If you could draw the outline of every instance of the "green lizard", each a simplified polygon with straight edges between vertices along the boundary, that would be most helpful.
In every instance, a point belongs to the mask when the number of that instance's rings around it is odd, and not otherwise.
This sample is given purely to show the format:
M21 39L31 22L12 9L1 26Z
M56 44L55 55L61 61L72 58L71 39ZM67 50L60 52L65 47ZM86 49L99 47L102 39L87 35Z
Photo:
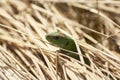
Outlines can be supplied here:
M48 41L54 45L59 47L73 52L77 52L77 50L74 40L68 36L64 35L59 32L54 32L52 33L51 33L47 35L46 36L47 41ZM62 53L74 58L78 60L80 60L79 55L74 53L67 52L63 50L61 50ZM86 64L90 65L90 62L88 58L84 57L83 57L85 61ZM84 53L83 55L85 55ZM82 51L82 53L83 53L83 52Z

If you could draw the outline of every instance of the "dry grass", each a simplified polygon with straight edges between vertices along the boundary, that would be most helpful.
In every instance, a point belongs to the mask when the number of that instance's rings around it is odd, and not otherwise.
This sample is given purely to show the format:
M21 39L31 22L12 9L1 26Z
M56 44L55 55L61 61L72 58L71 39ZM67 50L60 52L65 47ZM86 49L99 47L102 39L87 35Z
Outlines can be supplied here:
M120 42L120 35L120 1L108 0L91 0L90 2L86 0L79 1L75 0L61 0L63 1L55 0L17 0L1 0L0 3L0 79L5 80L120 80L120 48L119 50ZM53 46L46 41L45 36L47 34L55 31L60 31L60 32L70 36L74 39L78 48L78 52L80 57L81 57L81 61L76 60L70 57L69 56L70 60L61 57L62 54L56 51L60 48ZM79 47L81 47L85 52L87 56L91 62L90 66L86 65L82 59L83 57L81 54Z

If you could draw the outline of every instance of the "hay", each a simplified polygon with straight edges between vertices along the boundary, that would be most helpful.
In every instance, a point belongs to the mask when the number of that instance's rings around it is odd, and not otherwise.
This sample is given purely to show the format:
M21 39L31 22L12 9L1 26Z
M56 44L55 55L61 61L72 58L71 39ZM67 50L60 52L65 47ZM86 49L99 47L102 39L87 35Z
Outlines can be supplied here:
M108 0L95 0L89 1L83 0L79 1L75 0L60 0L62 1L56 0L1 0L0 3L0 79L5 80L120 80L120 51L119 47L120 43L120 38L119 34L120 30L120 1ZM76 60L70 57L60 53L57 51L59 48L52 45L45 39L45 35L49 33L55 31L59 31L64 34L71 36L74 39L78 49L78 53L81 59L81 61ZM85 54L90 59L91 65L89 66L85 64L82 56L79 47L84 50ZM65 56L69 58L62 57L60 56Z

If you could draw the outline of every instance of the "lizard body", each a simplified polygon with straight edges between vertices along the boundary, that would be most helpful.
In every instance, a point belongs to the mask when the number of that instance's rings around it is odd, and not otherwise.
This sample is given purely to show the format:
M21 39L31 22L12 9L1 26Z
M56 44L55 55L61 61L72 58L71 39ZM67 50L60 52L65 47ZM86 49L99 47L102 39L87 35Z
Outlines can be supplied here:
M46 35L46 37L47 41L48 41L54 45L59 47L73 52L77 52L77 50L74 40L68 36L64 35L59 32L53 32L51 33ZM79 55L76 55L78 54L68 52L61 50L63 53L64 54L65 54L78 60L80 60ZM85 57L84 56L85 64L86 62L89 66L90 62L89 61L88 63L89 59ZM83 55L85 55L84 53Z

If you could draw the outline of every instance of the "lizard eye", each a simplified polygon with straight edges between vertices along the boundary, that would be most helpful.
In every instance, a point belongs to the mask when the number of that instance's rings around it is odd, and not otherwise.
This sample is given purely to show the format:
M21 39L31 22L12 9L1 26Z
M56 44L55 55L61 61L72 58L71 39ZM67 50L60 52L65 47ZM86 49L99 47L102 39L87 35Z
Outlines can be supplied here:
M59 39L59 36L55 36L54 39L57 40Z
M69 42L68 40L66 43L66 46L68 46Z

